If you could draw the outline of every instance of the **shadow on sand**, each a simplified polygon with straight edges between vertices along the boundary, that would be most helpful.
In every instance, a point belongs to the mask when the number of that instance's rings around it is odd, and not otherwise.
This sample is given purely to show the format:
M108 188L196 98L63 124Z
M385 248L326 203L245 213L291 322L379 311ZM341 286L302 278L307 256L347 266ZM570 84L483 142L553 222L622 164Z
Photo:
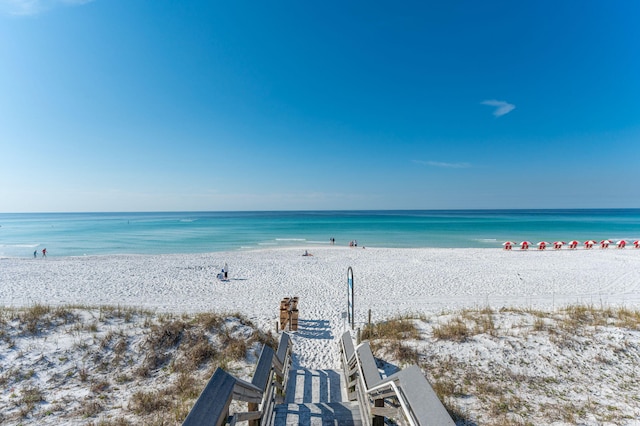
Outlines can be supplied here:
M300 337L304 338L313 339L326 339L331 340L333 339L333 335L331 331L330 325L328 320L299 320L298 325L298 329L297 333Z
M291 370L287 386L286 396L289 403L329 403L342 401L341 388L341 379L339 373L333 370L312 370L305 368L300 368L296 370Z

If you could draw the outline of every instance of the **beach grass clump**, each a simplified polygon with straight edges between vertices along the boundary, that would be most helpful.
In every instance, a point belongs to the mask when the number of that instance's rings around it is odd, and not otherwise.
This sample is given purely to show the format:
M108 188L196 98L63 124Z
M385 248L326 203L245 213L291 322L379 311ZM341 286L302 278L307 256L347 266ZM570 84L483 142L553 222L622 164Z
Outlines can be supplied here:
M63 325L71 324L76 322L80 319L74 312L72 308L62 306L54 307L38 303L30 307L21 309L17 308L9 308L5 307L0 310L0 339L7 341L7 328L11 327L12 321L17 323L21 332L31 335L50 331L54 328Z
M181 343L181 355L173 359L172 369L178 372L188 372L197 369L208 360L215 359L218 355L218 350L209 339L204 329L190 329L185 332L185 335Z
M94 426L131 426L133 423L125 418L121 417L117 417L113 419L101 419L97 421L92 424Z
M221 328L225 321L225 317L221 314L209 312L204 313L195 314L194 321L205 329L211 331L217 330Z
M163 320L158 324L153 324L147 337L146 342L149 350L154 352L163 351L176 347L179 343L187 325L183 320L168 319L167 320Z
M196 398L199 394L202 389L199 389L196 385L196 381L193 375L189 374L189 372L180 372L174 382L172 387L176 395L182 398Z
M363 340L388 339L394 340L415 339L420 338L419 333L412 318L404 317L396 317L379 323L375 323L366 325L363 330L361 336Z
M636 310L632 310L625 307L615 309L612 314L615 324L620 327L626 328L630 330L640 330L640 311Z
M140 308L116 305L118 306L105 305L99 307L99 320L103 322L114 320L122 320L126 323L130 323L135 317L149 317L154 316L153 312Z
M145 391L137 391L132 396L130 400L130 408L135 414L142 415L151 415L160 411L165 411L165 409L168 405L168 402L165 397L158 392L154 391L149 392Z
M414 348L407 342L419 339L421 335L415 324L415 319L408 317L401 316L378 323L376 323L365 326L361 334L362 340L369 340L371 348L374 354L378 354L382 358L390 356L395 360L402 364L408 364L417 362L418 355Z
M21 397L18 403L21 406L20 411L21 417L25 417L34 410L35 406L43 401L44 401L44 395L42 390L38 387L34 385L29 385L23 389L21 393Z
M495 312L490 308L486 307L479 310L474 310L466 309L455 315L450 315L449 319L439 324L435 325L432 329L432 335L435 339L444 340L448 340L456 342L464 342L471 337L484 334L495 337L498 331L495 324L494 319Z
M440 325L433 326L432 333L433 337L440 340L449 340L457 342L465 342L471 335L471 328L467 326L466 320L462 317L455 317Z
M496 336L497 332L496 326L493 318L494 312L490 308L486 308L478 312L473 318L472 318L475 324L473 332L474 335L487 334L491 336Z
M31 334L36 334L38 330L47 328L51 323L49 317L51 310L49 306L37 304L22 312L20 319L21 323L24 324L24 330Z
M78 410L78 414L83 418L88 418L96 416L104 410L104 405L99 401L92 397L88 397L83 399L80 406Z
M615 307L599 308L590 305L571 305L558 310L555 317L564 328L577 330L578 329L588 327L600 327L613 326L626 328L632 330L640 330L640 311L634 310L625 307L613 308Z
M57 306L52 309L52 314L55 319L60 323L65 325L74 323L78 322L80 318L73 308L66 306Z

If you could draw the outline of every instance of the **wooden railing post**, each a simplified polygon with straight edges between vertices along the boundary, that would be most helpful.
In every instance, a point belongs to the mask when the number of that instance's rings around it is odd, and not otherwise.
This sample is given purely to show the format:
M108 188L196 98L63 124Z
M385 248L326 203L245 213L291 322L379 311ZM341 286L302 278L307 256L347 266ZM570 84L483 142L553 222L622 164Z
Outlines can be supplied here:
M384 426L385 422L384 421L384 417L375 415L373 417L372 426ZM374 407L385 407L384 399L375 399L374 402Z
M248 405L248 411L251 412L258 411L258 403L249 402ZM260 420L258 419L254 420L250 420L248 423L249 426L259 426L260 424Z

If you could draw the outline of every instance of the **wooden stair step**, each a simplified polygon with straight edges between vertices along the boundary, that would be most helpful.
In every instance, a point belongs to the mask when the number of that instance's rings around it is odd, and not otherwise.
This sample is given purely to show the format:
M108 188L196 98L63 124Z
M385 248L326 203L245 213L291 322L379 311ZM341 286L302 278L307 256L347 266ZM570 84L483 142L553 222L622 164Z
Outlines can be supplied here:
M334 425L335 426L362 426L362 422L359 409L357 402L329 402L325 403L306 403L294 404L296 403L282 404L276 406L274 414L274 426L297 425L324 426Z

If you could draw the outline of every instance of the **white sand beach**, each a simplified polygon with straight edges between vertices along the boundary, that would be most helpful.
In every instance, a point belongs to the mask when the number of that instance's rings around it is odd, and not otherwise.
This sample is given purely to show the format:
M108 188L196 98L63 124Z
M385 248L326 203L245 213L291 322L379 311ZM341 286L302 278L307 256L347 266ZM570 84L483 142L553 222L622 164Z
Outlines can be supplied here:
M421 364L432 382L452 389L447 404L462 414L462 424L640 425L640 383L637 366L640 361L640 337L636 318L630 327L605 308L640 309L640 250L630 249L537 251L486 249L401 249L314 247L309 257L300 249L274 249L203 254L146 256L132 255L26 259L0 259L0 307L76 306L81 326L72 321L42 333L25 333L11 314L5 315L0 360L0 421L9 424L138 424L136 398L176 387L176 375L164 367L148 377L135 372L148 362L146 343L152 322L145 314L133 314L133 320L95 308L107 305L117 309L140 308L160 314L239 313L263 330L275 331L280 299L287 296L299 296L300 329L292 335L294 346L294 367L315 370L340 368L336 341L347 327L342 314L347 310L347 267L354 270L356 327L363 327L371 310L373 323L399 315L411 316L423 337L402 343L420 353ZM473 329L473 336L463 341L435 338L436 329L460 317L459 310L471 308L475 313L461 316ZM577 305L604 308L604 319L583 324L579 317L591 314L559 312L564 307ZM249 380L255 361L255 342L244 361L233 365L235 375ZM180 424L194 399L178 403L175 424ZM242 340L252 332L232 318L233 332ZM226 262L230 279L222 282L215 277ZM208 371L200 369L188 374L205 382ZM105 359L111 359L116 371L105 370ZM126 341L122 354L117 354L117 340ZM395 363L393 352L382 353L384 359ZM165 419L144 418L154 424L165 424ZM539 316L538 309L550 313Z
M328 338L337 338L346 327L342 314L347 308L347 267L353 267L355 288L355 314L357 325L363 325L371 308L373 321L404 313L436 314L443 311L477 307L528 307L548 310L572 304L640 308L640 249L551 250L507 251L496 249L404 249L313 247L312 256L304 256L301 249L273 249L185 255L131 255L0 260L0 305L13 307L30 306L37 303L51 305L97 305L132 306L171 313L218 312L240 312L265 329L275 329L280 299L287 296L299 296L300 320L313 321L323 325L316 331ZM333 346L327 348L326 339L296 338L301 365L310 368L334 368L337 364L337 354ZM215 276L226 263L230 266L229 281L219 281Z

